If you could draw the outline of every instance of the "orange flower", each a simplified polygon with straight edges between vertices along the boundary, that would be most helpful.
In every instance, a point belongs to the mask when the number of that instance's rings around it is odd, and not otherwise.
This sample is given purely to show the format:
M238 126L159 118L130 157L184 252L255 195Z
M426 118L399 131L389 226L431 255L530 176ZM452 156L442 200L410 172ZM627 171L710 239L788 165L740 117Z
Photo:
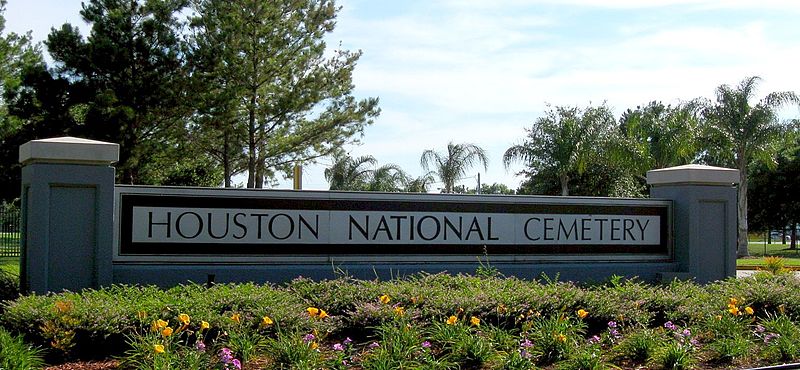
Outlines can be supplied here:
M154 344L153 348L155 353L159 354L165 352L164 346L160 344Z
M446 320L446 324L451 325L455 325L458 320L458 318L456 316L452 315Z
M727 311L733 315L740 315L741 313L738 308L738 307L735 306L731 306Z
M65 313L71 311L71 310L73 306L71 301L64 300L60 300L55 302L55 307L57 312L60 313Z
M729 297L729 301L728 305L731 306L736 306L738 304L738 300L735 298L731 297L730 299Z
M273 324L273 320L268 316L265 315L262 319L261 325L264 327L269 326Z
M379 297L380 302L384 304L388 304L391 300L391 297L385 294Z
M748 306L744 308L746 314L747 313L749 315L753 315L754 313L754 309L752 307Z
M394 310L395 314L399 316L403 316L405 312L404 308L402 306L398 306L394 308Z
M555 337L557 341L562 342L560 343L565 343L567 339L567 337L563 334L557 334Z
M578 317L581 319L583 319L587 317L589 313L589 312L583 309L579 309L577 312Z
M311 342L310 347L312 350L316 350L318 347L318 343L314 342Z
M318 308L314 307L309 307L305 310L308 312L309 316L314 317L320 314L320 310Z
M478 317L472 316L470 320L471 325L476 326L480 326L480 321L481 321Z
M173 329L170 327L166 327L161 331L161 335L164 337L168 337L172 335L173 333Z
M179 321L184 325L188 325L190 321L190 317L186 314L182 314L184 313L178 315L178 317Z
M319 316L317 316L321 319L323 319L330 316L323 310L321 308L319 311Z
M238 324L242 323L241 322L240 314L238 313L234 313L230 318L230 319Z

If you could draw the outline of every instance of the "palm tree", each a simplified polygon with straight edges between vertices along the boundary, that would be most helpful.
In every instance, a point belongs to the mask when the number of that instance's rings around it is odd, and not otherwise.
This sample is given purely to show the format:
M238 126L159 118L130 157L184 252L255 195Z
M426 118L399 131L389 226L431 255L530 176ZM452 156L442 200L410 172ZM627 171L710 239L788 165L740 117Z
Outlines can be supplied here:
M427 172L427 173L415 179L407 179L404 191L411 193L427 193L429 187L435 180L432 172Z
M748 188L747 167L756 160L772 160L775 150L775 143L786 130L786 126L780 123L777 116L777 110L788 103L800 103L797 95L793 92L771 92L754 105L750 104L760 77L754 76L743 79L735 89L725 84L716 89L716 102L709 103L703 112L706 122L708 140L712 143L710 157L715 159L716 163L732 162L739 171L740 181L738 189L738 256L748 256L747 192Z
M607 107L604 105L599 107L589 107L584 110L574 107L565 107L557 106L548 110L545 116L538 118L531 129L527 129L527 138L522 144L518 144L507 149L503 157L503 162L506 167L516 161L522 161L530 168L522 173L533 174L544 171L552 171L558 176L561 187L561 196L569 196L569 185L570 177L574 174L583 174L604 143L605 138L614 121L613 115Z
M392 164L388 164L380 167L371 172L371 177L367 186L367 190L371 191L390 192L398 192L403 191L407 180L407 175L399 166Z
M699 104L696 100L673 106L654 101L643 107L638 107L634 110L629 109L623 113L620 119L618 135L613 151L620 156L619 160L627 167L636 167L637 175L643 178L646 171L656 169L688 164L696 159L700 150L697 134Z
M443 184L443 193L452 193L454 188L455 182L466 175L467 171L471 169L476 164L482 164L485 170L488 168L488 158L484 150L480 147L474 144L467 143L457 144L450 142L447 146L447 153L440 153L429 149L424 151L419 162L426 171L432 170Z
M330 183L330 190L345 190L358 191L366 189L372 176L372 171L371 166L374 166L377 162L375 158L371 156L364 156L352 158L342 151L333 157L333 165L329 168L325 169L324 173L325 179Z

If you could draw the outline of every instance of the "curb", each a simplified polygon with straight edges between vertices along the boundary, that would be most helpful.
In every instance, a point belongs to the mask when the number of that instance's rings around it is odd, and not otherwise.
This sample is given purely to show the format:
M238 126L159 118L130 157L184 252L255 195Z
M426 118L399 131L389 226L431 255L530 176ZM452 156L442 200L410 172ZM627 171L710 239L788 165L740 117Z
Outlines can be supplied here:
M735 270L754 271L764 270L764 266L737 266ZM800 266L785 266L784 269L794 271L800 271Z

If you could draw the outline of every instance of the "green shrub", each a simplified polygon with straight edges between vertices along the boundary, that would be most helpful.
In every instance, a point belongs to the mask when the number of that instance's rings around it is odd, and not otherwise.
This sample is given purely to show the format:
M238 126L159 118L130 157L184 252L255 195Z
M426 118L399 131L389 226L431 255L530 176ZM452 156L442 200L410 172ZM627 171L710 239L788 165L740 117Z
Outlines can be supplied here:
M644 328L638 328L638 330L632 330L626 334L612 350L612 357L617 360L626 360L641 364L646 362L652 358L657 350L665 340L663 334L656 330Z
M6 331L0 328L0 369L30 370L42 368L44 364L41 350L37 348L32 347L24 342L22 338L13 336Z
M2 312L3 308L2 302L11 300L16 299L19 295L19 278L16 276L1 269L0 270L0 312Z

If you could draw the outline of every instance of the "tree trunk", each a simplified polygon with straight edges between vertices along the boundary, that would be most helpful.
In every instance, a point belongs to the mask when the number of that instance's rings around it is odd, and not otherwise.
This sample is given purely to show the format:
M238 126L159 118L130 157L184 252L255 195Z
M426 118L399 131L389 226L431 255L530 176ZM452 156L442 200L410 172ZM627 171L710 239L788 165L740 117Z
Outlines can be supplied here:
M569 180L569 176L565 174L563 174L559 176L561 187L561 196L568 196L569 194L568 184Z
M256 98L255 92L253 92L250 101L250 105L248 108L249 119L248 126L248 150L249 148L248 157L248 177L247 188L254 188L256 183L257 157L257 152L256 137L257 133L255 120Z
M224 188L230 188L232 183L231 178L231 159L229 154L230 150L230 134L228 130L224 130L223 137L223 153L224 181Z
M737 257L745 257L749 256L748 243L747 202L747 190L748 186L747 169L745 157L741 152L737 161L740 178L740 183L738 189L738 205L737 209L738 227L738 234Z
M796 245L797 237L797 224L796 222L792 224L791 236L791 240L790 249L795 250L797 249L797 243Z

